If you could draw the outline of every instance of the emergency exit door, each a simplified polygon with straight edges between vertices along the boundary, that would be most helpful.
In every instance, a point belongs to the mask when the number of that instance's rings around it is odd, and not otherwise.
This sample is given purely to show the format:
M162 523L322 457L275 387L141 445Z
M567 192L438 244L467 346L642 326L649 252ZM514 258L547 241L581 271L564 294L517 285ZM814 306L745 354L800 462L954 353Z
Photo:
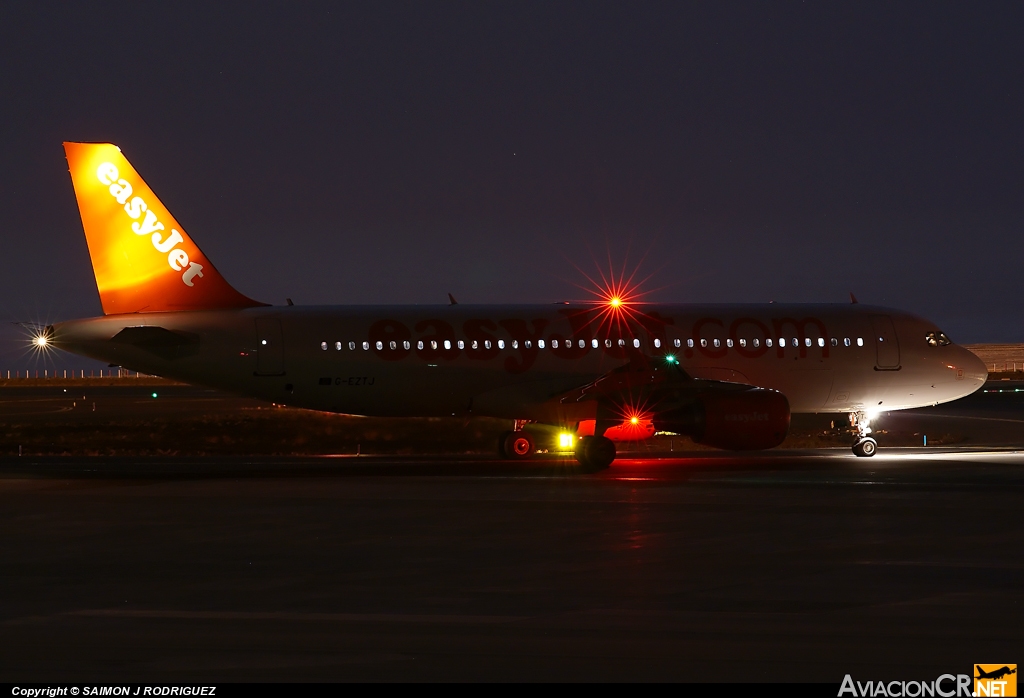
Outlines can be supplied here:
M871 321L876 349L876 368L883 370L893 370L900 368L900 352L898 340L893 323L888 316L872 316Z
M265 318L256 320L257 344L257 364L256 375L271 376L279 376L285 374L283 335L280 320Z

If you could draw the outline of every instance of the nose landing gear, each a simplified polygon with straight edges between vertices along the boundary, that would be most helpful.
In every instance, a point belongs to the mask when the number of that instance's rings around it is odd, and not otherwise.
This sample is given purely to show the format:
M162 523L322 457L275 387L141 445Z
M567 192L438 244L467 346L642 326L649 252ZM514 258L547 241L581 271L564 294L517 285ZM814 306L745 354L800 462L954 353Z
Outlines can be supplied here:
M872 437L866 437L857 441L852 448L854 454L859 457L871 457L877 452L877 443Z
M870 427L870 418L865 411L854 412L849 414L850 425L857 430L857 439L852 448L854 455L858 457L870 457L874 456L877 450L877 441L869 436L872 431Z

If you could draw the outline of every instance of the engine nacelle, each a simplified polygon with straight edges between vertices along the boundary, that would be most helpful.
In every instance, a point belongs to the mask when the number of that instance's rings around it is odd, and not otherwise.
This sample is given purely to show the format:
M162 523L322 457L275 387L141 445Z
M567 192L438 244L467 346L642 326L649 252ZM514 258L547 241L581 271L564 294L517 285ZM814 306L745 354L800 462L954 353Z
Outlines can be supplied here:
M621 423L607 428L603 435L614 442L625 442L646 440L654 435L655 429L651 420L639 418L635 424L632 420L625 420ZM591 436L595 433L596 420L585 420L580 422L576 433L577 437Z
M788 431L791 416L788 400L779 392L761 389L751 389L737 392L708 392L699 394L691 407L655 416L654 422L658 431L670 431L688 435L697 443L727 450L760 450L772 448L782 443Z

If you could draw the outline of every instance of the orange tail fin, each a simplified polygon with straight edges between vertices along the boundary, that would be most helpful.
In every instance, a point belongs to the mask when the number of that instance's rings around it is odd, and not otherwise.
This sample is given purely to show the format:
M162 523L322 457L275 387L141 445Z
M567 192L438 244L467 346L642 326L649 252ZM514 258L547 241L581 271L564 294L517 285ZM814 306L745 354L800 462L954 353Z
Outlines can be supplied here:
M115 145L65 142L64 146L84 228L104 314L252 307L264 305L241 294L228 284L128 162Z

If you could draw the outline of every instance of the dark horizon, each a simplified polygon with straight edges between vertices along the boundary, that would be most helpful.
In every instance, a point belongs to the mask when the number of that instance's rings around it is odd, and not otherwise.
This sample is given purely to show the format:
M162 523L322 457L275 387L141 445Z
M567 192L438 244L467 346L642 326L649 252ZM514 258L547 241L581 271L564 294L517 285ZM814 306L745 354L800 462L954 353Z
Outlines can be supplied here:
M446 303L449 291L462 303L536 303L583 297L584 272L641 264L654 302L847 302L851 291L864 303L893 306L931 318L957 342L1024 341L1014 253L1022 224L1023 8L1011 4L983 6L922 4L835 6L736 4L409 4L366 5L165 7L8 6L0 10L0 137L6 157L0 184L0 217L7 261L2 287L8 321L50 322L101 313L61 142L67 140L115 142L229 281L245 295L276 304ZM24 368L16 327L6 322L0 334L0 369ZM73 356L62 367L91 367Z

